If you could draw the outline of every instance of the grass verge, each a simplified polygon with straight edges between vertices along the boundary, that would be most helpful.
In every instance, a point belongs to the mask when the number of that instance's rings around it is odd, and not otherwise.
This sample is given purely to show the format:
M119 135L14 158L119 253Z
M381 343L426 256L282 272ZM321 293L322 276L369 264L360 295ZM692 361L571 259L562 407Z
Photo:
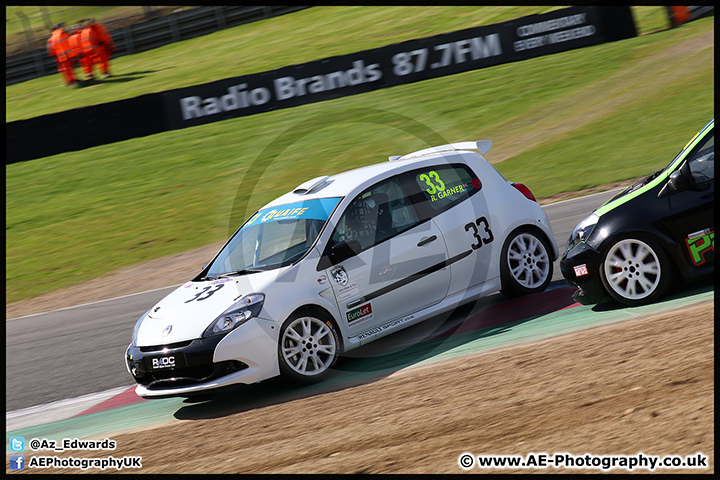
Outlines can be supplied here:
M405 153L428 146L423 139L383 123L359 122L346 113L366 108L408 117L451 141L491 139L495 145L487 156L507 179L526 183L539 198L635 177L663 167L699 128L714 115L714 20L709 17L679 28L617 42L324 102L157 135L6 166L6 302L14 302L98 276L120 267L220 241L237 225L230 225L236 195L242 196L253 210L307 179L385 160L388 155ZM284 151L265 171L253 192L237 191L250 167L266 146L275 142L282 133L308 119L328 119ZM237 28L263 32L260 23L267 22L268 30L284 30L273 22L296 21L295 16L335 11L325 6ZM139 70L150 70L157 51L126 58ZM399 41L401 30L364 44L353 44L352 51ZM408 39L429 35L429 31L413 31L409 22ZM327 56L338 44L326 46L323 54L298 61ZM287 48L277 55L289 64ZM339 17L330 15L325 23L339 23ZM229 30L216 34L226 43ZM185 57L195 44L186 41ZM320 15L314 30L323 28Z

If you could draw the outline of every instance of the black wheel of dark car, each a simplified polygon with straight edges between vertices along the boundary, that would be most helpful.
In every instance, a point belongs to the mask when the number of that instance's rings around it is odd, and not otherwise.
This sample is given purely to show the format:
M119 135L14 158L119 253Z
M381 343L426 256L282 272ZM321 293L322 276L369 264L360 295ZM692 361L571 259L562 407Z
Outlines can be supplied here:
M615 242L605 251L600 269L601 278L606 291L617 301L628 306L637 306L654 302L664 294L671 281L671 266L664 251L652 241L648 239L642 240L635 238L623 238Z
M503 246L501 253L500 268L502 288L501 292L507 296L512 297L534 293L545 290L551 281L553 272L553 266L550 254L551 250L543 236L530 229L525 228L517 230L510 235Z
M336 329L332 322L313 312L302 312L293 315L282 325L278 347L278 357L281 374L297 383L306 384L316 383L326 378L337 359L340 351L340 344Z

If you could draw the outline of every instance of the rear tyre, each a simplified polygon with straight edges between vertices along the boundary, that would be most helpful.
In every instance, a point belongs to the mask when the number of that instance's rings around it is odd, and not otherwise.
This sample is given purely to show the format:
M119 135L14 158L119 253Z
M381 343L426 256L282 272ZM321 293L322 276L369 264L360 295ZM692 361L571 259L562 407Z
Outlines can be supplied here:
M278 346L278 357L281 374L297 383L304 384L316 383L325 379L329 374L339 355L340 347L337 331L332 321L322 318L316 313L305 312L292 315L283 325L280 332L280 338Z
M514 297L544 291L550 283L553 273L553 265L550 254L550 248L543 236L528 228L515 230L506 241L501 252L501 260L500 269L502 286L501 291L505 296Z
M604 286L613 299L627 306L638 306L654 302L663 296L671 281L671 265L665 252L651 240L642 240L634 238L625 238L617 241L605 252L601 267L601 278Z

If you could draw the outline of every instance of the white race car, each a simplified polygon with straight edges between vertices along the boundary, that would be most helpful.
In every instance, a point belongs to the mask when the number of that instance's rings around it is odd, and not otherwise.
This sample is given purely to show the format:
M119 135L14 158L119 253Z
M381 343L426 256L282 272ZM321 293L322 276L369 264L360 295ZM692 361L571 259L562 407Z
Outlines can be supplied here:
M146 312L136 323L126 355L126 366L138 384L135 392L142 397L181 396L238 383L253 383L282 374L297 382L312 383L327 377L340 354L498 290L512 297L542 291L549 285L558 251L546 214L525 185L508 182L482 156L493 146L489 140L445 145L391 158L388 162L311 180L269 203L249 218L195 278L185 283Z

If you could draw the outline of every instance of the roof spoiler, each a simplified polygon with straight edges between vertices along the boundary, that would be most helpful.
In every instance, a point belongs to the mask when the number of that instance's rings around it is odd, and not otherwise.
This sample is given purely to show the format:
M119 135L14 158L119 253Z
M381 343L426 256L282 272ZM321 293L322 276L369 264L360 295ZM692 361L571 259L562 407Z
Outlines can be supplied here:
M492 141L486 140L480 140L475 142L461 142L432 147L414 152L404 155L395 155L389 157L389 161L394 161L402 159L414 158L433 153L437 153L450 151L469 150L477 151L482 155L486 154L492 147Z

